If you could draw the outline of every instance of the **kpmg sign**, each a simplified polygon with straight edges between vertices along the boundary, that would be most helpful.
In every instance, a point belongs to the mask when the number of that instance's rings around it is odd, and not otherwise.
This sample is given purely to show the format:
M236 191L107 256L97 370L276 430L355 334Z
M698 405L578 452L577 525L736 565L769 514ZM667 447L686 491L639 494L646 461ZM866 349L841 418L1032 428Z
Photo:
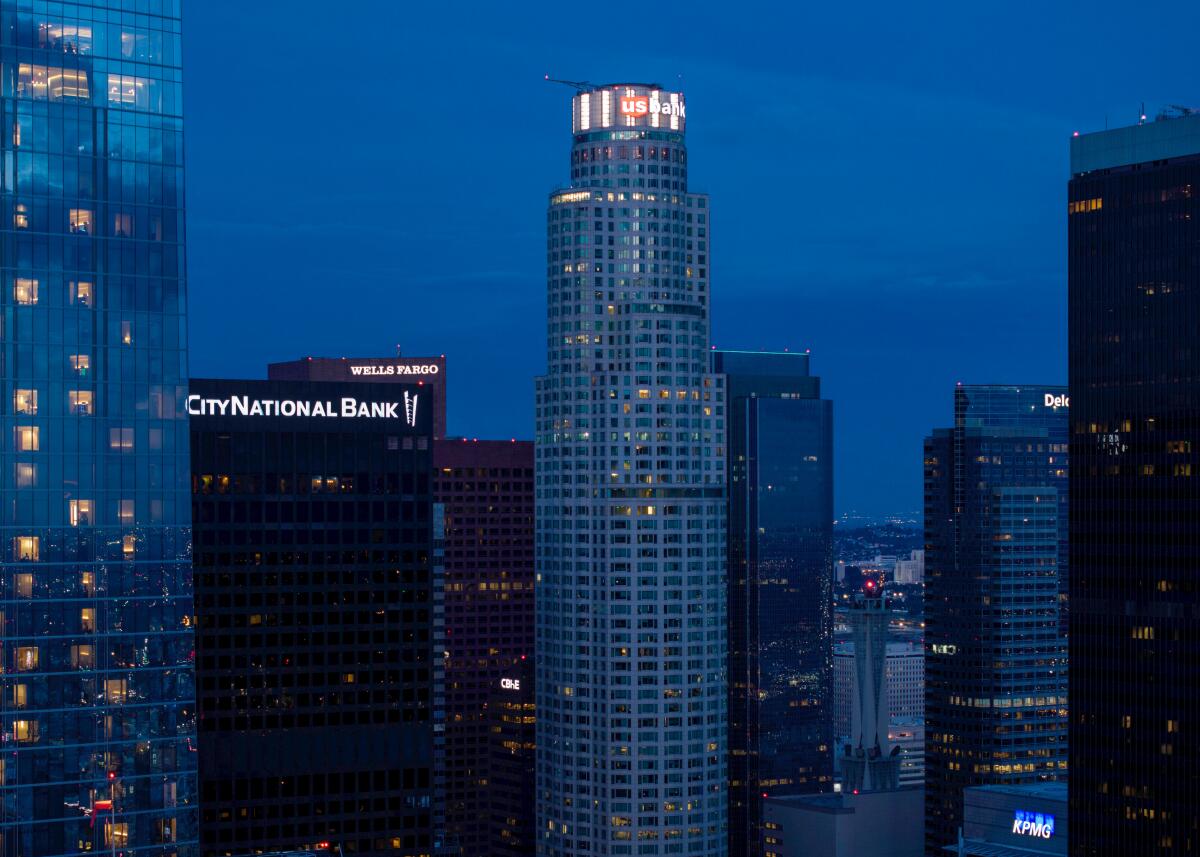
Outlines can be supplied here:
M1011 833L1036 838L1049 839L1053 837L1055 830L1055 815L1040 813L1021 810L1015 810Z
M187 411L192 416L296 417L354 419L402 419L410 427L416 427L419 395L405 391L401 402L369 402L345 396L335 400L265 399L234 395L224 398L209 398L194 393L187 398Z

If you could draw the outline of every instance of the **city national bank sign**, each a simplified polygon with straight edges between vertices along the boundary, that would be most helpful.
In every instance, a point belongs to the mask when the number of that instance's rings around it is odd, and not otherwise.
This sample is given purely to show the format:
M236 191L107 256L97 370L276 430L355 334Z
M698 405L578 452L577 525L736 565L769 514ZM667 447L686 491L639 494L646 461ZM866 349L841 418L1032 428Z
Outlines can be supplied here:
M261 399L235 395L227 398L208 398L194 394L187 396L187 408L190 416L301 417L305 418L374 419L402 419L410 427L416 428L419 394L404 392L402 402L368 402L349 397L332 400Z

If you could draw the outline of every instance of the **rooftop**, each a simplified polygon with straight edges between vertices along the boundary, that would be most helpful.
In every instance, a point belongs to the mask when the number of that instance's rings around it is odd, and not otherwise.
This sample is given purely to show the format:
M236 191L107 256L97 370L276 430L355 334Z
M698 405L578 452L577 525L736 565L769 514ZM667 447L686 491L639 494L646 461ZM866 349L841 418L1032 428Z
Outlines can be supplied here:
M1200 155L1200 112L1177 107L1174 112L1161 114L1153 121L1144 121L1136 125L1084 134L1077 134L1070 140L1070 169L1073 176L1095 171L1176 158Z

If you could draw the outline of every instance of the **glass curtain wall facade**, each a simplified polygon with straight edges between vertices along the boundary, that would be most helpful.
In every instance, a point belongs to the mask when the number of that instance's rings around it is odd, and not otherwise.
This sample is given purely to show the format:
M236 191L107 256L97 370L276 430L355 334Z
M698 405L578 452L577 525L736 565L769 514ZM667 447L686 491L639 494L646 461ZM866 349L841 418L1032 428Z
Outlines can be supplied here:
M537 380L536 493L536 657L538 853L552 857L611 855L723 855L727 852L725 459L723 380L709 371L709 209L707 196L687 192L683 94L638 83L581 90L572 101L572 184L550 195L547 217L547 374Z
M728 450L729 529L728 555L730 818L730 857L753 857L762 853L762 797L821 792L832 788L833 646L832 587L833 476L832 471L832 401L820 399L820 379L809 374L808 354L714 351L713 370L725 375L729 407Z
M439 506L434 502L431 407L417 385L193 379L191 383L192 484L195 549L200 736L201 852L210 857L320 848L344 854L425 857L441 852L443 667ZM347 401L366 409L349 417Z
M1065 777L1067 769L1067 652L1061 625L1060 571L1065 564L1067 535L1068 425L1066 390L1060 387L960 386L955 390L955 428L937 430L924 442L925 508L926 853L937 856L956 841L962 820L963 789L968 786L1031 783Z
M1185 854L1200 851L1200 426L1200 122L1195 114L1073 138L1067 221L1069 262L1069 353L1072 431L1071 508L1072 563L1070 849L1080 857L1120 854Z
M42 3L0 0L0 499L0 723L5 751L0 762L0 854L59 855L117 851L141 856L196 853L196 769L187 422L183 403L186 381L183 145L180 0Z

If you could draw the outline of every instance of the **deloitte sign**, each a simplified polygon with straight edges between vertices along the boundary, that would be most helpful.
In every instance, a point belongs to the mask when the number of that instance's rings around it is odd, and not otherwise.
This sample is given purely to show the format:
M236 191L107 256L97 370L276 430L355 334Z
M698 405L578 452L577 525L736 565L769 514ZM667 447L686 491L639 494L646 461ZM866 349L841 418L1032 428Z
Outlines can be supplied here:
M1011 833L1029 837L1048 839L1053 837L1055 830L1055 815L1021 810L1015 810Z

